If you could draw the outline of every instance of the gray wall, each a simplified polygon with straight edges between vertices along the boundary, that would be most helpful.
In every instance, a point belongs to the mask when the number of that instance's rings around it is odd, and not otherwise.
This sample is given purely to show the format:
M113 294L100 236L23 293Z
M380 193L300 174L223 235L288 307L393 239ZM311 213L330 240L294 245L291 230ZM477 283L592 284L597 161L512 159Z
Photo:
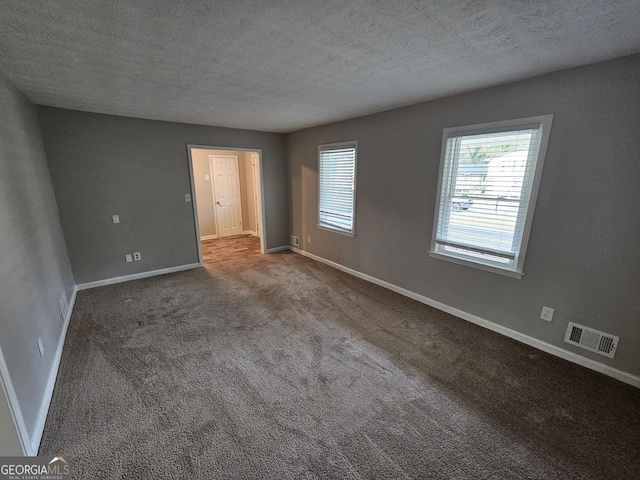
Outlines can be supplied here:
M528 80L288 134L287 143L292 199L292 233L300 236L302 249L584 356L639 375L640 369L640 173L640 56L636 56L560 72ZM519 280L429 257L443 128L538 115L555 113L524 269L526 276ZM358 159L356 237L352 238L317 229L317 148L319 144L359 140ZM567 321L575 321L622 337L614 360L563 343ZM552 324L538 319L543 304L556 309ZM312 236L312 244L306 244L307 235Z
M0 385L0 456L19 456L23 455L21 444L13 420L7 397L6 397Z
M38 112L53 183L74 276L77 284L136 273L198 262L194 219L192 205L184 202L184 194L191 192L186 144L263 149L267 234L267 249L288 244L287 166L285 161L284 136L280 134L147 120L82 112L48 107L39 107ZM124 254L141 251L142 261L125 264ZM111 221L111 214L119 214L121 223L115 226Z
M2 290L0 297L0 342L27 428L33 432L63 325L58 303L63 291L70 299L74 285L58 215L58 211L48 170L35 107L11 85L0 77L0 110L2 114L0 125L0 283ZM42 338L45 354L41 359L37 347L38 336Z

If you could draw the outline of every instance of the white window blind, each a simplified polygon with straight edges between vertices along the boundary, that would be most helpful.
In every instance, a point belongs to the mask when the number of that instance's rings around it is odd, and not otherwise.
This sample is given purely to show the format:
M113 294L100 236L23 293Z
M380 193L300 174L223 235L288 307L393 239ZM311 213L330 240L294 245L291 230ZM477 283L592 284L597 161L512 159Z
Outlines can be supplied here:
M533 209L552 117L548 116L445 130L438 200L432 245L432 253L501 270L514 272L521 276L527 239L533 215Z
M340 232L353 235L355 230L355 193L356 159L357 144L355 142L319 146L319 226Z

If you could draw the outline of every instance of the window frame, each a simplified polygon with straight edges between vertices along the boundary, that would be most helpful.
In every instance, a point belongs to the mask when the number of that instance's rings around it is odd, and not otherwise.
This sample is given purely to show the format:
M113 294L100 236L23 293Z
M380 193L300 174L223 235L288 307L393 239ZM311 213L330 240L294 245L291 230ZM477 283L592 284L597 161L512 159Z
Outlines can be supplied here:
M519 279L525 274L523 270L540 184L554 114L545 114L536 116L457 127L448 127L443 130L440 161L431 244L429 252L430 257L439 259ZM436 242L438 228L444 170L445 165L447 141L451 136L464 135L474 135L507 132L534 126L541 130L534 173L532 179L530 194L527 203L519 251L516 254L513 264L504 267L485 262L481 259L474 259L466 255L449 252L437 251L438 246Z
M318 145L318 202L318 218L317 227L320 229L347 236L353 238L356 236L356 217L357 197L358 141L347 141L341 142ZM320 201L321 191L321 177L320 173L321 161L321 151L327 150L343 148L345 147L353 147L355 151L354 154L354 174L353 197L353 206L352 229L351 231L344 230L331 225L321 223Z

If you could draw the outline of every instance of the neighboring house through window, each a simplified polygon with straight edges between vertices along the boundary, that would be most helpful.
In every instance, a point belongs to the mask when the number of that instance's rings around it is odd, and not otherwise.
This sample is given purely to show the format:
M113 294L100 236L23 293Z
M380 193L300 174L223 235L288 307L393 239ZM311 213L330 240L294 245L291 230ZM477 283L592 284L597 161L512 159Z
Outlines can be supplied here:
M462 127L444 129L437 202L430 256L521 278L524 260L544 158L553 116L546 115L535 117Z

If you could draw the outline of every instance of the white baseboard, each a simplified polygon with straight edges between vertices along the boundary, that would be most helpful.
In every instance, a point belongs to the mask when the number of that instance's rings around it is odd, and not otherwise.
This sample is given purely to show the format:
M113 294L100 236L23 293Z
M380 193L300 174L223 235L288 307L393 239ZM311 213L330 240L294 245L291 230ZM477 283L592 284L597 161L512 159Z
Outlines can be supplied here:
M66 314L62 331L57 346L43 398L34 430L31 436L31 451L28 455L37 455L42 437L58 373L67 332L70 322L75 304L78 288L79 287L75 287L72 294Z
M200 239L202 241L206 240L217 239L218 237L217 233L216 235L201 236Z
M251 230L245 230L241 233L246 234L251 234L249 235L257 236L257 233L255 231Z
M110 278L92 282L83 283L76 286L77 290L82 290L120 283L166 274L197 268L201 266L198 262L190 264L167 268L143 272L117 277Z
M265 250L265 253L277 253L275 252L285 251L290 249L290 246L286 245L284 246L276 247Z
M369 275L360 272L294 247L290 246L291 251L328 265L347 273L385 288L450 314L518 341L553 355L614 378L635 387L640 388L640 377L599 362L590 359L506 327L453 307Z

